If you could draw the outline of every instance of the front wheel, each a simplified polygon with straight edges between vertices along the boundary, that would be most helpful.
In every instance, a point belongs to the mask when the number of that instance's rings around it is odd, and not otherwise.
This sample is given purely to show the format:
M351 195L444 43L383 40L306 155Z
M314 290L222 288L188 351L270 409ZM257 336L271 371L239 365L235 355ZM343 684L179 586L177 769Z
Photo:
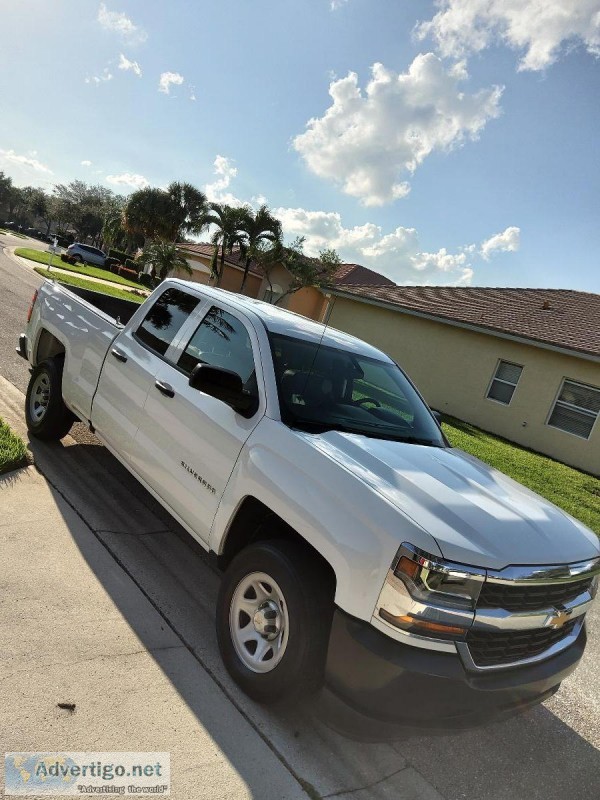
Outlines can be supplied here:
M301 697L317 690L322 683L333 608L333 595L328 574L305 547L295 542L280 540L269 540L251 545L240 552L232 562L223 577L218 599L216 624L219 647L224 664L235 682L253 699L264 704L295 702Z
M67 435L74 421L73 415L64 404L62 397L62 375L64 359L60 357L48 359L42 362L33 369L26 394L25 413L27 427L30 433L38 439L47 440L58 440Z

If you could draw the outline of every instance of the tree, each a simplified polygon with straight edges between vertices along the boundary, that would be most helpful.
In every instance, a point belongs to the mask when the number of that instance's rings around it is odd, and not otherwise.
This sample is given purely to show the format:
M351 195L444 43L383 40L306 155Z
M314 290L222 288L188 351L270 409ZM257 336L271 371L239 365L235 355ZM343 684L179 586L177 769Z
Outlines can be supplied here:
M208 211L207 204L207 199L203 192L195 188L192 184L185 182L172 182L166 190L171 202L170 221L171 225L170 238L174 241L178 241L187 234L192 233L198 234L205 226L205 219Z
M6 202L10 219L16 219L21 225L24 221L23 213L26 211L29 191L31 191L31 187L24 187L22 188L12 185L9 190Z
M0 209L6 205L10 195L12 187L12 179L8 176L6 176L4 172L0 170Z
M256 213L250 208L245 208L242 220L241 231L243 238L242 251L245 258L245 265L240 290L243 294L251 262L256 257L264 243L269 243L273 244L281 240L282 232L280 221L273 216L266 205L262 205Z
M51 204L47 195L41 188L35 188L28 197L28 208L34 219L42 219L46 225L46 234L48 235L51 225L53 217Z
M123 226L128 233L144 236L144 246L148 239L153 240L157 238L166 239L171 238L172 228L172 203L167 193L159 188L149 187L135 191L131 194L123 210Z
M276 243L273 247L265 249L257 258L264 272L272 294L273 288L270 275L273 269L277 264L283 264L291 275L292 279L287 290L273 302L276 306L286 297L304 288L312 287L328 289L333 287L333 276L342 262L335 249L324 249L320 251L318 258L312 258L304 255L304 247L305 237L297 237L290 246L284 247Z
M157 240L146 245L138 261L143 265L150 265L155 275L162 281L174 270L179 270L189 275L192 275L192 270L185 258L178 252L176 244L162 240Z
M100 237L106 212L113 202L114 196L112 191L100 185L91 186L82 181L77 180L67 184L59 184L54 187L54 195L59 203L61 219L71 225L75 230L78 238L84 240L89 237L97 243Z
M235 246L244 245L243 225L247 209L240 207L233 207L223 204L211 202L209 206L210 211L205 218L205 224L215 226L215 230L211 238L214 249L211 261L211 277L216 278L216 285L219 286L223 275L225 252L231 253ZM220 266L218 266L219 260L219 250L220 252Z

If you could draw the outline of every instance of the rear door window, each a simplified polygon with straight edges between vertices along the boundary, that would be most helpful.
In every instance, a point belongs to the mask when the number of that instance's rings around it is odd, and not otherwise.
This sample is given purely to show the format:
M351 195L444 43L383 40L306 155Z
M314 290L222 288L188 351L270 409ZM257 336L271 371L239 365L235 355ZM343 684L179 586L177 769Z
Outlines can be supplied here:
M255 384L255 367L251 341L248 331L239 318L218 307L212 306L194 333L178 361L178 367L189 374L198 363L225 368L238 374L247 390L251 390Z
M200 302L199 298L177 289L168 289L160 295L136 331L135 336L144 345L158 354L164 356L168 348L183 325Z

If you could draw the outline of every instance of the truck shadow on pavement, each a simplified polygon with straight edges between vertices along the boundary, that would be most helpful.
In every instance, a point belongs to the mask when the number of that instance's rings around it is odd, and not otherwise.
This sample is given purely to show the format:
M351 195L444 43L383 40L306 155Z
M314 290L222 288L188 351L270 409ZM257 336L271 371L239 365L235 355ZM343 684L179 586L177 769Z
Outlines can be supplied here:
M459 734L436 736L416 736L388 741L391 732L381 729L381 741L360 742L338 735L318 718L319 700L310 708L274 711L258 706L243 695L231 681L220 660L214 629L214 615L219 577L200 547L102 446L90 444L48 445L33 440L29 443L37 465L51 485L58 507L66 501L88 527L71 527L72 536L83 557L121 613L194 716L215 741L257 800L270 799L269 778L256 764L249 764L241 741L215 717L206 701L206 680L214 692L221 692L312 798L351 793L354 800L383 797L445 798L449 800L517 800L528 798L592 800L600 795L600 751L550 710L556 700L510 720ZM124 569L189 654L190 670L182 669L182 660L173 658L173 648L154 647L155 634L131 604L131 591L123 583ZM114 570L97 569L97 542L101 543L115 561ZM199 686L194 676L199 666L207 679ZM589 731L589 739L599 741L598 728Z

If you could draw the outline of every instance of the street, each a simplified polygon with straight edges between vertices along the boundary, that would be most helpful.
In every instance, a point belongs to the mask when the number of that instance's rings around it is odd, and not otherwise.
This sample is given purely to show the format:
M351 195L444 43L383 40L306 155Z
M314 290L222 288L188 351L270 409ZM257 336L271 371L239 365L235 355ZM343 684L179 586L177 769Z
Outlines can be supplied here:
M32 443L36 465L48 482L84 522L113 561L115 570L123 569L186 648L214 693L223 692L231 705L274 753L283 768L313 797L392 798L467 800L518 800L527 798L592 800L600 795L600 612L597 605L590 616L587 651L581 666L549 702L510 721L451 736L414 737L392 742L358 743L333 732L307 708L284 713L266 710L247 699L231 681L221 663L217 648L213 622L218 576L191 539L81 424L64 446ZM2 398L17 421L21 394L27 389L28 366L15 352L18 335L22 332L31 295L43 280L13 260L1 249L0 258L0 375L12 384ZM203 705L195 702L185 675L170 674L182 704L187 704L202 724ZM46 248L42 243L0 234L0 248L23 246ZM95 568L93 553L87 561L101 581L103 572ZM134 629L141 621L130 619Z

